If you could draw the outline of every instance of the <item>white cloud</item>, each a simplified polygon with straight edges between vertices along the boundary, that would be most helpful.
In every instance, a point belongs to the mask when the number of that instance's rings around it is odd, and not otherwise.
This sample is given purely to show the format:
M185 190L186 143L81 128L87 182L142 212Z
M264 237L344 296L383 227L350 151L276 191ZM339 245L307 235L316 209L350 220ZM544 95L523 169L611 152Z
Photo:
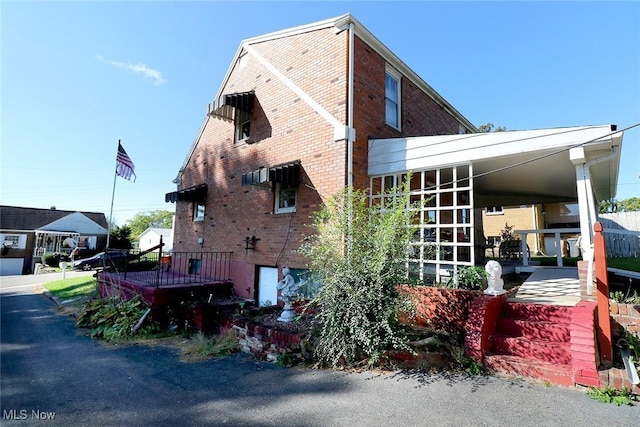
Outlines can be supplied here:
M140 63L136 64L114 61L104 59L100 54L95 57L100 61L107 64L111 65L115 67L125 69L131 71L136 74L141 75L145 78L152 80L154 85L161 85L167 82L163 77L161 72L150 67L145 64Z

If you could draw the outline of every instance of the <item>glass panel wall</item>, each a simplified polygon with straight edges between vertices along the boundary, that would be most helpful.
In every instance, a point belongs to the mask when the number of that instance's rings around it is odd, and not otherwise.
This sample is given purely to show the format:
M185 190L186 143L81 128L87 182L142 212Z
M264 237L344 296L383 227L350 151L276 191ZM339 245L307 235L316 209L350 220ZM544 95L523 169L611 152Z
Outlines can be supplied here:
M410 198L411 202L421 202L416 214L416 221L409 226L415 228L414 237L410 245L406 264L409 277L426 283L445 281L461 266L473 265L474 253L474 228L472 186L472 165L466 164L432 170L414 171L411 177L410 189L411 193ZM384 197L383 192L401 184L406 178L406 173L371 177L370 186L370 206L384 207Z

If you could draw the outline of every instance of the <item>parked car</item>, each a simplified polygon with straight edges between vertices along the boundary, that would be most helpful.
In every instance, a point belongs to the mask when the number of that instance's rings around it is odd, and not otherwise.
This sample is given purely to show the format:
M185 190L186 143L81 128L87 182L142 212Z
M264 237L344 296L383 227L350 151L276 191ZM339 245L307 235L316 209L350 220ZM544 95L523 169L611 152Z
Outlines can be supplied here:
M73 269L88 271L94 269L105 267L105 266L120 265L126 262L127 258L127 252L119 252L109 251L105 261L105 252L101 252L91 257L73 261Z

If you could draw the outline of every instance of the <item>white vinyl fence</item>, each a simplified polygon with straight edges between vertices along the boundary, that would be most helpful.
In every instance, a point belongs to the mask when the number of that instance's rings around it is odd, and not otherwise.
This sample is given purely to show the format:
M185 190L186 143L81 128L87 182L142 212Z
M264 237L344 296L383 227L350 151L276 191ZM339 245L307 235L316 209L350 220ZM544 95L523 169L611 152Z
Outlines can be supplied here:
M622 212L620 213L599 214L599 220L603 226L607 253L607 257L612 258L640 258L640 212Z

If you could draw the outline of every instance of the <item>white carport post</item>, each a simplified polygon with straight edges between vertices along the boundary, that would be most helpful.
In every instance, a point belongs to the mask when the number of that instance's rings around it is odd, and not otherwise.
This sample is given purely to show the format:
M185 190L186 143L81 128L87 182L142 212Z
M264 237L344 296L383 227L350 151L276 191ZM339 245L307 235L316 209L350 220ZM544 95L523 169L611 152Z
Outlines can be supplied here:
M593 224L597 221L590 173L586 158L586 154L583 147L575 147L570 150L570 158L576 169L576 180L581 232L581 241L580 245L582 252L582 259L588 262L587 285L587 292L590 296L593 292Z

